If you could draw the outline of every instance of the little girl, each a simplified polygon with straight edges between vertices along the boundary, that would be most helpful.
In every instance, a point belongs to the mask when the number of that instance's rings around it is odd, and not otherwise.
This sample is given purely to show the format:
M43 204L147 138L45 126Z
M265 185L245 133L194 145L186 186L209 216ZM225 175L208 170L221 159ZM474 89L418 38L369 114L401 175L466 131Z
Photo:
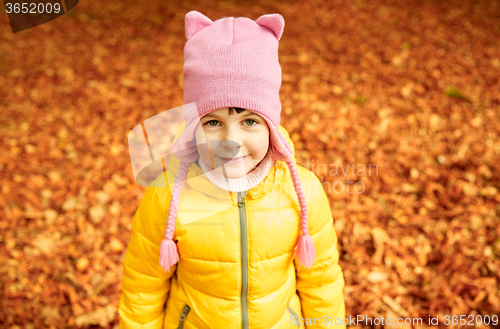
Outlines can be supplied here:
M278 44L284 30L284 18L278 14L263 15L255 21L244 17L227 17L214 21L195 10L185 15L184 82L184 103L196 105L182 109L184 122L175 139L168 168L146 191L133 220L131 236L123 266L122 293L119 304L120 328L211 329L226 329L345 328L344 279L338 262L337 239L328 199L318 178L304 167L296 166L293 145L286 130L280 124L281 105L280 101L281 69L278 59Z

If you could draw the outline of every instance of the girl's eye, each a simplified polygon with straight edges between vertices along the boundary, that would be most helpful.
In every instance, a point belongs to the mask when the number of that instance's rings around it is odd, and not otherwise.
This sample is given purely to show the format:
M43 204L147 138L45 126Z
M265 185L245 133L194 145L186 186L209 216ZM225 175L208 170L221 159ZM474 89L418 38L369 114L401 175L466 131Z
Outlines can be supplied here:
M254 124L249 124L247 125L252 126L256 124L257 124L257 121L256 121L252 119L246 119L245 122L248 123L248 122L253 123L251 122L256 123Z
M211 127L217 126L218 121L216 120L209 120L211 121L207 121L205 124L209 126L213 126ZM216 123L214 124L216 125L209 124L212 122Z
M219 122L216 120L210 120L205 123L205 125L213 127L215 127L217 126ZM243 122L245 122L247 126L252 126L257 124L259 123L255 120L251 119L247 119Z

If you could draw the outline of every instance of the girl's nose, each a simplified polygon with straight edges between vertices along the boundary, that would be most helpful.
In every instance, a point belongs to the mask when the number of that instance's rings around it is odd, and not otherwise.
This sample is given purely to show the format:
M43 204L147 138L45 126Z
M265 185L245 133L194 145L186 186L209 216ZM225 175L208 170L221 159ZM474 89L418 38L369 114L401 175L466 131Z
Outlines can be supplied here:
M220 144L221 146L222 147L231 150L235 150L240 148L241 147L241 143L239 143L231 139L223 139Z
M237 129L232 128L228 128L225 132L221 142L221 146L231 150L237 149L237 148L241 147L242 143L240 134L238 133Z

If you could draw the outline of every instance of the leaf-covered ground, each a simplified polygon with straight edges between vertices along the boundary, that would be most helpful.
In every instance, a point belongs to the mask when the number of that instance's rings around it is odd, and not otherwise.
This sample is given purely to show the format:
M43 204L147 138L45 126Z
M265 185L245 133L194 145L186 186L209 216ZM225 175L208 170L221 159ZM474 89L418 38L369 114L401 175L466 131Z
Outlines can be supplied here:
M279 12L285 17L285 29L280 44L280 59L283 72L281 124L289 131L297 149L297 160L319 176L329 197L339 239L341 263L346 281L345 296L348 316L364 315L373 318L421 318L424 324L399 328L426 328L429 317L439 316L439 327L445 328L445 315L499 316L500 312L499 282L500 278L500 132L500 2L483 0L413 1L372 0L217 2L115 1L80 2L69 14L45 24L13 35L6 14L0 17L0 321L4 328L113 328L117 327L122 267L133 216L145 189L134 182L126 135L141 121L182 104L182 75L185 13L196 9L214 20L226 16L257 18L264 14ZM385 327L359 324L350 328ZM493 326L475 324L467 327L486 328Z

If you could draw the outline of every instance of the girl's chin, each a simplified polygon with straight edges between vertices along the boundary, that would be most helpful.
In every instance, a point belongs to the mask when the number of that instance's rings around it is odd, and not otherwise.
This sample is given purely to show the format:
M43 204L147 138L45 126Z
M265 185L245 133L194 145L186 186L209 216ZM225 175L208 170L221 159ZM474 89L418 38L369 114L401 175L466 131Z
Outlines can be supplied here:
M230 179L237 179L245 176L250 170L246 170L244 167L237 169L228 168L224 168L225 170L225 175L224 172L221 167L217 168L217 171L223 176Z

